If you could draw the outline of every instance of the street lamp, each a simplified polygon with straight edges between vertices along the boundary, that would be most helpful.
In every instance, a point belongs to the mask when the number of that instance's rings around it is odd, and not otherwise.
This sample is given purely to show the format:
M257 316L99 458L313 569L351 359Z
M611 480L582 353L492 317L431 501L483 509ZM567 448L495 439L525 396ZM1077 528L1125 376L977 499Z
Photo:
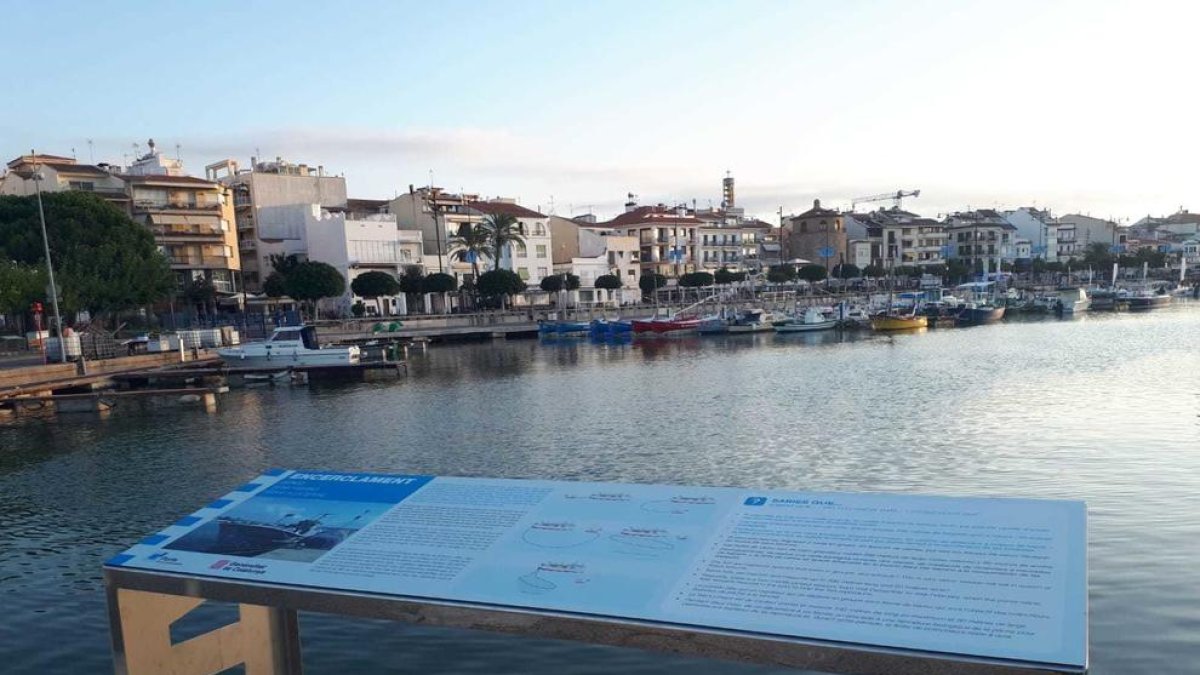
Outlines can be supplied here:
M40 181L44 178L35 165L31 178L34 182L37 199L40 224L49 282L51 301L57 333L60 356L60 361L64 363L67 361L66 348L63 338L63 332L58 300L58 291L54 275L49 246L42 196L40 188ZM32 150L30 154L35 154Z

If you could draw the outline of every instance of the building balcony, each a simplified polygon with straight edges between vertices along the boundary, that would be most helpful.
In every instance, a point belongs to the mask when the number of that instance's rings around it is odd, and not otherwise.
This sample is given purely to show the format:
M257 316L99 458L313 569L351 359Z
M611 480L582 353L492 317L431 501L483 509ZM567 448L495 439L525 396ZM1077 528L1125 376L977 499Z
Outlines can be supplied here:
M210 269L236 269L232 263L232 259L222 256L184 255L168 255L169 264L173 267L197 268Z
M164 211L175 212L192 211L207 212L219 211L222 205L218 203L171 202L165 202L145 200L135 200L133 203L134 212Z
M226 233L222 231L217 227L211 227L200 225L191 226L173 225L151 225L150 229L156 238L214 238L223 240Z

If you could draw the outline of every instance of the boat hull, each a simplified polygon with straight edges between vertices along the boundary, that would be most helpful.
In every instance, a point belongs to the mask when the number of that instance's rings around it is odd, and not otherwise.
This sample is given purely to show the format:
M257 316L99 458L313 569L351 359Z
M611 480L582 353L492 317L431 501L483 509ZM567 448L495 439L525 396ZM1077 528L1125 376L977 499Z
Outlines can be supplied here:
M790 322L778 322L772 326L773 330L778 333L812 332L832 329L836 327L838 323L836 319L814 323Z
M928 327L928 318L924 316L918 315L909 317L903 316L880 316L872 317L871 322L872 329L878 331L897 331L910 330L924 328Z
M1131 296L1128 300L1128 305L1130 310L1146 310L1164 307L1169 305L1172 299L1170 295L1156 295L1152 296Z
M998 322L1003 319L1005 312L1005 307L969 307L961 310L957 320L959 325L980 325Z
M232 367L248 367L273 367L310 366L331 367L356 365L359 361L357 348L346 350L336 349L306 350L277 350L263 351L238 348L216 350L222 361Z

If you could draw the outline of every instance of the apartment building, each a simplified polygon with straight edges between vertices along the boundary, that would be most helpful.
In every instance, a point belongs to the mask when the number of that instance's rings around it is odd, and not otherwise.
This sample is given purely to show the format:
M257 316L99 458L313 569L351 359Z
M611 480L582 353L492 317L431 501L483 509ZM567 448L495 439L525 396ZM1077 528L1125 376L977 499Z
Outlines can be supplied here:
M1016 258L1016 249L1015 244L1017 228L992 208L955 213L948 216L945 223L951 257L964 261L973 268L986 266L989 270L998 271L1002 262L1013 262Z
M345 208L347 203L346 183L344 177L327 175L323 166L290 163L277 156L274 161L260 161L252 156L250 169L241 169L237 161L228 159L206 166L206 179L226 186L231 190L237 239L236 245L241 255L243 266L243 282L248 291L261 292L263 280L272 272L269 255L294 249L302 224L294 220L295 207L306 208L313 204L332 209Z
M655 273L670 277L674 277L697 270L698 232L705 222L689 214L686 207L669 208L661 204L654 206L638 206L632 199L626 205L626 211L599 226L620 232L637 240L639 249L638 261L640 274Z
M812 208L802 213L784 218L782 235L784 256L790 260L801 260L824 264L831 267L844 259L848 240L842 214L838 211L822 207L819 200L814 200Z

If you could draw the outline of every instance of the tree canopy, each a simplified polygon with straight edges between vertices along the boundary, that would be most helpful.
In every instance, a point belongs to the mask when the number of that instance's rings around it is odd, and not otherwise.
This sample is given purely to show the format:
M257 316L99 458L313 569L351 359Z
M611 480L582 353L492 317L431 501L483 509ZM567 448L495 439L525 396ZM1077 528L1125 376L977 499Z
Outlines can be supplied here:
M862 269L862 276L869 278L881 278L886 276L887 272L885 268L879 265L871 264Z
M0 258L0 314L19 315L29 311L33 303L45 295L46 279L43 269Z
M605 274L605 275L598 276L594 282L594 287L598 289L614 290L622 288L622 283L620 277L614 274Z
M386 272L375 270L358 275L351 283L351 290L355 295L368 299L377 299L384 296L394 296L401 292L400 282L394 277Z
M345 291L346 286L345 279L339 271L329 264L317 261L308 261L297 264L284 278L284 285L288 296L298 301L314 303L323 298L341 296Z
M715 272L714 279L716 284L723 285L740 282L746 279L746 272L734 272L723 266Z
M797 277L808 282L817 282L826 279L828 275L826 267L816 264L808 264L799 268L796 272Z
M700 287L711 286L714 282L714 278L712 274L705 272L692 272L680 276L678 280L678 284L683 287Z
M147 305L166 297L175 289L175 280L165 256L159 252L151 232L134 221L121 209L93 194L75 191L43 194L47 233L64 315L85 309L95 315ZM45 266L36 196L0 196L0 258L32 267Z
M498 298L523 292L526 288L526 284L517 273L503 269L496 269L484 273L478 278L477 289L482 296L490 298Z
M263 283L263 291L268 297L275 298L279 298L287 295L287 292L284 275L277 271L272 271L266 278Z
M420 283L421 292L426 293L446 293L455 291L459 285L456 278L449 274L439 272L424 277Z
M832 275L833 277L841 279L850 279L858 277L862 275L862 272L858 266L847 263L842 263L837 265L833 268Z
M774 265L769 268L767 275L767 280L772 283L781 283L793 281L797 278L797 271L794 266L786 264Z
M503 250L506 246L519 244L524 245L524 238L521 224L518 219L509 214L495 214L487 216L480 226L485 232L491 246L492 251L491 255L494 265L494 269L498 269Z
M667 284L667 279L664 275L652 272L643 273L639 279L639 288L647 295L654 293L658 289L665 287Z
M492 243L492 231L483 224L473 224L469 222L461 225L457 235L449 239L448 244L452 259L468 262L472 265L473 274L477 279L480 274L479 269L479 259L484 258L492 259L495 252Z
M375 299L377 312L382 316L383 312L379 298L385 296L394 296L401 292L400 282L394 277L386 272L375 270L366 272L355 277L351 284L352 294L368 299Z

